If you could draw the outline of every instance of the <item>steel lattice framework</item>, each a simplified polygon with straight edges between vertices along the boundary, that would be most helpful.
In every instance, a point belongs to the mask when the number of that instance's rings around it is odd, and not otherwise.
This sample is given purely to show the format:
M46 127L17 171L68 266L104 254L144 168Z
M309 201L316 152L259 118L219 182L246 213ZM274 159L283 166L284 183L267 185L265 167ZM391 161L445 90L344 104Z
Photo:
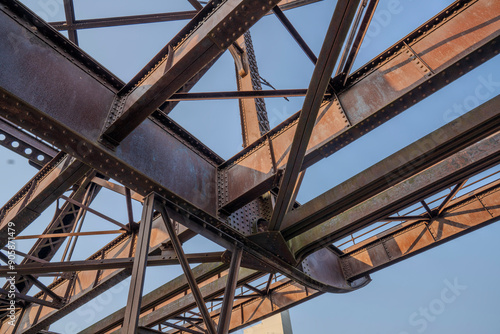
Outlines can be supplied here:
M468 181L498 164L500 157L499 100L497 96L301 206L295 200L304 171L498 54L500 47L500 2L496 0L458 0L352 74L351 70L379 0L338 0L320 53L317 58L287 18L283 11L309 4L315 0L211 0L205 5L193 0L191 11L76 21L72 0L64 0L65 22L45 22L17 0L0 0L0 131L2 145L28 158L40 171L0 209L0 247L9 247L11 225L20 233L56 201L61 202L51 222L28 253L19 253L25 260L15 265L16 325L9 324L9 285L0 290L2 333L47 333L50 325L132 275L127 305L80 333L228 333L327 292L348 293L370 284L369 274L498 220L500 212L500 185L497 174L488 175L487 182ZM124 83L78 47L79 29L179 20L191 20L130 82ZM248 29L267 13L276 15L315 66L308 89L264 90ZM179 101L239 98L244 149L229 160L224 160L167 116ZM188 92L227 49L234 58L238 91L201 93ZM270 130L264 97L306 96L302 110ZM103 187L123 196L127 203L129 222L122 223L91 208L91 204ZM120 235L86 260L70 260L75 246L66 240L80 236L112 233ZM184 274L143 296L146 267L180 264ZM224 252L186 254L181 244L199 234L225 248ZM117 226L113 231L80 232L81 222L88 211ZM143 203L142 219L137 223L132 216L132 200ZM49 273L58 278L48 286L38 278ZM11 277L12 267L0 266L0 277ZM62 260L57 262L53 255L66 246ZM9 263L7 253L0 252L0 260ZM436 199L434 195L448 188L448 192ZM67 29L69 40L57 31ZM192 270L189 263L201 263ZM342 242L349 236L353 243ZM40 292L29 293L33 286Z

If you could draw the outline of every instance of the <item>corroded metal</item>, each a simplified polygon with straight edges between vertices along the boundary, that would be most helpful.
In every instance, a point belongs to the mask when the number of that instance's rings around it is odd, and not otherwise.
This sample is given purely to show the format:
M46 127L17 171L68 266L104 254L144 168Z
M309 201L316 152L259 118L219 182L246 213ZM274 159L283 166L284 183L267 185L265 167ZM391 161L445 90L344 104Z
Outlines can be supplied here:
M282 10L313 2L308 0L258 2L243 0L213 0L203 7L195 0L190 1L197 10L183 14L106 19L85 24L128 24L188 17L193 18L129 83L122 82L75 45L79 27L71 0L65 0L66 28L73 44L15 0L0 0L0 60L0 115L10 127L6 144L18 140L48 157L56 156L0 210L0 230L5 232L7 224L13 220L19 233L57 199L71 188L72 196L21 265L18 298L24 300L15 331L26 333L39 333L55 322L134 273L135 289L129 304L128 319L135 318L129 331L153 332L152 326L171 327L170 333L206 331L202 317L183 314L198 307L212 334L216 331L213 323L221 322L219 333L231 332L326 292L343 293L359 289L371 281L367 274L498 220L498 180L455 199L468 178L498 163L498 97L399 152L312 201L290 211L289 198L297 189L294 175L331 154L498 54L500 33L500 2L492 0L458 0L350 76L342 73L331 81L328 74L321 81L315 76L309 91L279 91L272 93L315 95L313 114L306 127L310 133L296 130L309 111L295 114L274 129L269 129L263 100L253 99L273 95L261 89L255 57L246 30L279 3ZM199 98L238 97L251 108L242 108L243 150L226 162L167 116L181 98ZM85 203L81 205L83 193L103 186L125 196L129 210L128 224L112 220L122 228L120 236L85 260L45 265L43 261L51 260L79 217L77 207L100 214ZM186 94L227 48L235 56L239 89L248 93L217 92L209 96ZM394 211L418 202L426 204L426 214L406 216L407 221L342 251L331 244L378 221L395 221ZM144 296L139 292L146 265L172 264L181 261L187 276L181 276ZM241 249L241 254L227 275L229 253L208 255L183 254L180 244L199 234L230 250ZM162 196L160 211L168 218L167 225L158 214L134 223L130 202L153 192ZM352 47L344 50L346 73L352 64L377 2L370 2ZM124 308L88 328L84 333L119 332L124 320ZM428 197L448 186L455 187L438 207L428 206ZM274 10L312 60L314 55L279 9ZM28 270L38 273L55 273L60 276L46 288ZM137 241L137 229L148 230L146 221L152 222L149 246L144 235ZM318 71L327 73L334 64L321 65L327 52L320 52ZM350 16L359 1L338 1L338 11L351 5ZM224 307L204 309L206 303L224 300ZM27 295L33 283L43 291L31 296ZM1 332L12 332L3 317ZM131 270L134 256L142 270ZM253 286L257 279L267 280L265 286ZM187 262L205 262L191 270ZM292 178L282 171L295 166ZM238 294L233 288L246 287L248 291ZM282 195L276 211L275 194ZM345 20L342 35L351 27ZM340 53L340 41L332 53ZM35 135L28 137L19 127ZM88 235L117 231L95 231Z

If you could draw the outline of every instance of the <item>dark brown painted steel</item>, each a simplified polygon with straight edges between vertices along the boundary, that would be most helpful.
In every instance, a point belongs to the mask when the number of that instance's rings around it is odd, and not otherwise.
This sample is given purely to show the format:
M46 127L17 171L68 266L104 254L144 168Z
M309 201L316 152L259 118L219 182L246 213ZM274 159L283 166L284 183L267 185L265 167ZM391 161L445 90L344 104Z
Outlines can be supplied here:
M31 274L36 275L44 273L50 273L69 272L82 271L101 270L125 268L132 268L134 262L134 258L113 258L111 259L99 259L93 260L71 261L60 262L32 263L24 264L16 266L16 272L20 275ZM186 254L186 258L189 263L198 263L221 262L222 258L222 252L211 253ZM154 255L148 257L146 265L151 266L174 265L179 264L179 260L175 256L167 255ZM9 270L7 266L0 266L0 277L8 277Z
M435 165L380 193L369 199L310 229L289 241L295 255L301 257L316 249L324 247L381 219L405 207L437 192L477 173L495 165L500 161L500 133L497 133L443 160Z
M492 57L500 50L500 2L491 0L480 0L470 3L461 1L452 5L427 23L419 28L349 77L346 88L338 93L338 100L325 103L315 126L302 167L304 169L326 157L400 113ZM219 203L220 207L226 211L231 212L268 190L276 175L271 166L271 153L279 168L283 168L286 163L299 114L296 114L267 134L273 145L273 153L268 150L267 138L262 138L220 166L219 173L229 180L222 190L224 195ZM432 69L432 73L417 59L413 59L407 52L405 41L411 46Z
M65 237L55 237L37 240L28 253L24 255L19 250L15 250L17 254L25 256L20 265L36 262L48 263L58 251L66 239ZM78 208L67 202L61 206L51 222L44 231L44 234L49 234L64 233L71 230L76 222L79 215ZM70 196L75 199L82 200L88 186L94 188L93 194L96 195L99 191L100 187L96 185L89 185L90 177L85 177L79 184L78 188L73 191ZM16 278L16 287L20 293L27 294L35 282L30 279L23 279L23 277ZM8 289L7 284L3 288Z
M280 21L285 27L308 57L315 65L318 60L314 53L309 47L295 28L282 11L279 6L274 6L273 11L277 17Z
M30 135L19 129L6 120L0 119L0 134L5 136L4 140L0 140L0 145L1 145L16 153L21 155L28 159L33 164L39 167L42 167L55 156L58 152L57 148L52 147L38 139ZM14 147L16 141L19 146Z
M56 309L60 308L60 304L58 303L47 301L41 299L18 293L19 292L14 292L16 300L17 299L22 300L27 302L45 306ZM9 295L9 291L6 290L2 288L0 288L0 294L2 294L6 296Z
M63 153L59 153L55 158L46 165L11 199L4 205L0 211L0 246L5 246L7 242L7 226L10 221L16 223L16 233L20 233L44 211L49 206L83 176L90 168L82 163L68 156Z
M137 332L138 322L140 311L147 261L148 257L151 232L152 227L155 202L156 198L154 193L152 193L145 198L142 216L136 241L136 249L133 263L132 274L127 303L127 306L125 310L124 320L122 329L123 333L132 334Z
M226 334L228 333L233 305L238 278L238 277L243 250L241 248L235 247L232 254L230 266L228 276L228 280L224 295L223 303L221 309L221 315L218 323L217 334Z
M159 209L171 240L175 252L185 275L203 319L208 332L208 334L218 334L214 323L209 313L204 300L192 271L187 260L176 232L175 232L168 214L163 204L159 203Z
M185 11L183 12L175 12L152 14L117 17L80 20L75 20L71 23L67 23L63 21L50 23L54 28L61 31L68 30L88 29L95 28L112 27L116 26L140 24L171 21L184 20L192 19L196 15L197 11Z
M70 40L71 41L77 45L78 45L78 38L77 34L76 29L72 27L75 21L75 13L73 0L65 0L63 1L65 14L66 22L66 23L68 27L67 32L68 30L68 36Z
M12 41L7 38L1 41L0 56L4 65L0 71L0 84L5 90L20 93L16 96L36 109L30 118L24 110L24 121L11 114L16 108L21 112L21 104L11 108L6 106L7 91L2 101L2 114L51 142L58 142L64 151L69 151L86 162L94 153L98 167L101 171L106 165L114 179L117 171L124 169L124 160L130 163L126 177L133 181L147 184L137 169L158 174L154 179L159 183L166 182L165 187L176 192L176 188L181 187L190 194L179 191L192 203L208 211L215 212L215 191L209 186L215 184L215 169L213 160L206 156L212 151L187 144L193 136L177 131L175 123L170 122L169 133L163 123L146 120L122 146L116 154L123 156L120 160L103 158L111 154L97 144L101 127L104 123L114 95L112 90L65 57L61 50L57 51L43 39L22 27L15 21L7 17L2 17L0 24L5 32L2 36L12 35L16 36L33 35L32 43L18 43L17 53L13 53ZM161 174L148 157L140 158L149 150L158 160L166 158ZM169 167L173 170L192 170L193 174L173 178L167 177ZM170 155L167 146L182 154ZM149 184L140 192L144 195L151 190ZM158 147L157 142L164 142L166 146ZM76 115L71 116L68 110L74 110ZM38 75L39 69L43 69L44 73ZM8 109L10 115L5 115ZM49 120L58 122L53 124ZM5 15L3 10L0 15Z
M345 38L348 32L359 1L339 0L337 4L333 15L321 50L313 73L299 118L290 149L284 173L269 226L269 231L279 230L280 226L289 206L299 174L302 169L302 164L316 121L327 88L330 82L330 78L338 59L339 54Z
M158 305L165 305L173 302L178 299L182 295L188 293L189 287L186 276L183 274L166 283L158 288L142 297L142 312L150 310L153 308L158 308ZM98 334L105 333L119 327L123 321L124 307L98 322L80 332L80 334ZM228 264L218 263L212 263L208 264L204 264L193 268L193 273L198 284L208 281L212 281L219 274L226 270L228 268ZM192 300L194 307L195 307L194 299Z
M462 196L452 201L439 217L434 218L429 222L417 222L409 224L403 224L389 233L383 233L367 240L362 244L347 249L346 254L341 257L344 270L349 279L354 279L359 276L374 272L444 243L458 237L498 221L500 216L500 186L498 180L471 193Z
M500 95L491 100L397 152L350 179L288 213L282 226L285 239L309 230L317 224L323 222L337 214L342 212L405 179L425 169L496 131L500 128L500 114L497 109L500 104Z
M211 61L222 53L259 19L263 16L277 4L279 0L271 0L265 3L242 0L235 7L233 3L223 3L207 16L203 18L202 23L196 30L196 34L187 34L186 38L177 44L169 43L173 51L162 60L150 69L150 73L140 81L138 85L126 92L124 103L113 115L108 127L104 132L102 137L105 142L115 146L122 142L125 138L170 97L175 93L192 77L201 70Z
M260 98L281 97L304 96L306 95L307 89L283 89L281 90L270 90L248 91L222 92L211 92L189 93L177 93L172 95L167 101L178 101L201 100L226 99L249 98Z
M340 77L336 78L340 83L342 87L345 85L345 81L348 76L349 75L357 55L365 36L378 4L379 0L371 0L367 7L355 39L350 50L343 67L339 67L340 73Z

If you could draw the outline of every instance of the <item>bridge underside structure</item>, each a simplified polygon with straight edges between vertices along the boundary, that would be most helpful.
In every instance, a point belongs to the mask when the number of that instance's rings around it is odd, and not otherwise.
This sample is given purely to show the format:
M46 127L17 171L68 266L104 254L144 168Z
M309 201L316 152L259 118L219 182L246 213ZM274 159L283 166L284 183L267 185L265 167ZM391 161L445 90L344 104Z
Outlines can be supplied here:
M1 333L36 333L48 331L52 324L131 276L127 305L86 329L81 333L229 333L325 293L348 293L370 284L370 274L499 220L500 185L496 168L500 158L500 96L494 97L304 204L295 201L306 169L321 161L498 55L500 47L500 2L493 0L457 0L356 71L350 72L379 1L338 0L320 52L317 58L287 18L286 10L316 2L305 0L211 0L205 5L193 0L191 11L76 21L73 0L64 0L66 21L47 23L18 1L0 0L0 144L26 157L40 171L0 209L1 277L15 276L15 326L10 323L9 284L0 289ZM190 22L127 84L90 57L78 45L78 31L84 29L185 19ZM250 27L266 15L276 15L315 66L308 89L263 90L249 31ZM168 116L180 101L222 99L238 97L244 149L226 161ZM198 93L189 92L227 49L234 58L238 91ZM14 239L31 238L21 232L57 201L55 215L21 263L9 264L9 249ZM277 97L305 96L302 109L271 130L263 99ZM103 188L123 197L128 209L128 222L118 221L90 207ZM184 274L143 295L144 279L148 267L180 264ZM119 236L84 260L71 259L78 236L115 234ZM226 249L222 252L186 253L182 244L199 235ZM80 232L86 213L97 215L116 229ZM142 203L141 221L133 220L132 202ZM55 276L52 284L41 283L40 277ZM67 29L68 39L57 31ZM62 260L54 257L64 249Z

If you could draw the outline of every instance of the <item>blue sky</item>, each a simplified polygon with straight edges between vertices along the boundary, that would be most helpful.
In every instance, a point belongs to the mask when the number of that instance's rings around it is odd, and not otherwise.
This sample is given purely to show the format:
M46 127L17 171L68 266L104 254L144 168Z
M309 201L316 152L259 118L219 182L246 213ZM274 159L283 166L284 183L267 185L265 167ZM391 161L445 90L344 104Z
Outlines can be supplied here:
M500 271L500 250L495 246L500 227L494 224L378 272L372 275L373 282L361 290L345 295L324 295L291 309L291 317L294 333L384 333L393 334L428 333L500 333L500 319L496 316L500 291L496 283ZM473 95L476 87L487 79L500 84L499 60L498 56L328 158L308 169L298 199L302 204L452 120L449 110L456 104L463 105L466 97ZM84 50L125 81L134 76L187 22L183 21L79 31L80 44ZM279 89L292 88L307 88L314 67L275 16L269 15L258 22L251 30L261 76ZM224 158L229 158L242 149L241 131L237 100L205 102L183 102L170 114L174 119ZM381 0L354 69L364 64L452 2L448 0ZM150 0L146 1L112 0L75 0L76 19L142 14L192 9L186 0ZM326 0L302 8L291 10L285 13L314 52L318 55L336 0ZM82 328L125 305L128 279L103 299L89 303L66 319L57 322L51 329L57 332L70 333L68 323L75 323ZM24 159L0 147L2 179L1 201L6 202L35 172ZM236 91L233 59L226 52L192 91ZM265 99L272 128L300 109L304 98L290 98L289 103L281 98ZM124 198L103 190L92 207L120 220L126 219ZM65 19L62 1L34 0L23 2L44 18L54 22ZM145 291L149 291L181 273L179 267L148 268ZM450 284L458 287L453 301L437 312L424 311L438 304L442 293ZM198 237L186 244L187 251L210 251L218 247ZM110 236L94 237L92 248L78 247L74 258L85 258L96 247L109 241ZM24 234L33 234L42 232L54 212L49 209ZM84 231L99 227L100 221L90 216L85 222ZM500 85L495 85L487 99L500 94ZM33 242L19 242L20 250L27 251ZM140 218L140 206L135 204L136 219Z

